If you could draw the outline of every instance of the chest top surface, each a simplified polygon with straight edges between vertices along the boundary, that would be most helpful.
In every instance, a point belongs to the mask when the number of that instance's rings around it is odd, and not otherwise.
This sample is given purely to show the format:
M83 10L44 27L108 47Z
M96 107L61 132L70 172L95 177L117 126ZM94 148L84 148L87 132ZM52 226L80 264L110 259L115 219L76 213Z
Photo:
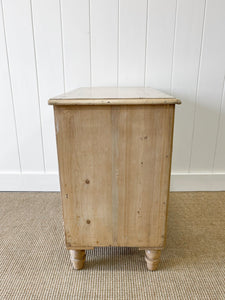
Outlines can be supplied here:
M118 87L120 88L112 87L95 87L91 88L80 88L64 94L52 98L47 102L51 105L129 105L152 104L180 104L181 101L165 93L155 89L149 87L145 88L139 87Z

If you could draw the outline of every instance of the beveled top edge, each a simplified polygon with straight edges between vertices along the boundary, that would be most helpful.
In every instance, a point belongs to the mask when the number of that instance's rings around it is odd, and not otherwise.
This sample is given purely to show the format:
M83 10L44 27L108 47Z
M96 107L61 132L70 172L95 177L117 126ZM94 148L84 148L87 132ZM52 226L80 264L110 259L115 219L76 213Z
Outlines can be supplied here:
M108 105L119 105L158 104L180 104L181 101L169 95L155 89L150 88L132 87L122 87L118 88L112 87L95 87L91 88L80 88L64 94L51 98L48 103L51 105Z
M100 99L92 100L94 99L89 100L89 99L76 100L70 99L66 100L60 99L50 99L48 102L49 105L62 105L66 106L79 105L126 105L154 105L177 104L181 104L181 100L172 98L170 99Z

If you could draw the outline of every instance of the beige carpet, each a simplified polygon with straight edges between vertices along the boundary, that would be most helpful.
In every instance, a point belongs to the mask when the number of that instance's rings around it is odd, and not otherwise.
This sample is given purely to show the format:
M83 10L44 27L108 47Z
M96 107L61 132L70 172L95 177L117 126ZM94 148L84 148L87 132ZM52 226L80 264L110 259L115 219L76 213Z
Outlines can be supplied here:
M159 271L153 272L147 271L143 252L133 248L102 248L87 252L87 260L85 269L78 271L72 270L68 253L64 245L64 236L60 198L58 193L0 193L1 213L0 218L1 241L0 246L1 290L0 299L129 299L225 299L225 192L209 193L171 193L169 207L167 248L163 251Z

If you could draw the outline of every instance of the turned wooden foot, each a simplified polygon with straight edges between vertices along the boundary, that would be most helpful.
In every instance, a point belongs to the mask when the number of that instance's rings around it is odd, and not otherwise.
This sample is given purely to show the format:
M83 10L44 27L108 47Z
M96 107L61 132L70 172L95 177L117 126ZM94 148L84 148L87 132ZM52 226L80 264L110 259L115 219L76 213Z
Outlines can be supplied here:
M70 259L72 263L74 269L78 270L83 268L85 260L86 255L85 254L85 250L69 250L70 255Z
M160 258L161 251L159 250L145 250L145 259L147 263L147 267L149 271L150 270L153 271L157 269Z

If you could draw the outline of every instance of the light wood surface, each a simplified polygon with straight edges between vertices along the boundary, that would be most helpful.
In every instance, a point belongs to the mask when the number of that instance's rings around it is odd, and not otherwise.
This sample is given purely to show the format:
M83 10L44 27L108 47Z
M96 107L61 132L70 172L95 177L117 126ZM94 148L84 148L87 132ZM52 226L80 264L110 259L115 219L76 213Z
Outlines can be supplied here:
M150 249L152 250L148 249L150 250L145 250L145 258L147 265L148 270L153 271L155 271L157 269L159 261L160 261L160 256L161 252L160 250L156 250Z
M56 131L60 176L61 194L63 205L65 231L67 248L72 249L80 247L84 249L95 246L107 246L112 245L112 162L112 144L111 111L110 107L60 106L55 106Z
M159 261L160 251L165 245L167 212L170 178L175 104L182 103L173 97L150 88L82 88L49 100L49 104L54 104L55 121L60 177L61 194L63 209L66 245L70 252L71 260L75 269L82 269L85 258L85 253L83 249L89 249L94 247L107 246L136 247L145 249L147 266L149 270L156 270Z
M65 105L69 106L80 105L109 105L107 106L116 105L150 105L173 104L180 104L180 100L174 99L156 99L150 98L152 99L95 99L90 100L86 99L69 99L63 100L65 99L55 99L49 100L49 104L56 105Z
M78 270L83 268L85 261L86 255L84 250L69 250L70 255L70 259L74 269Z
M63 205L66 244L68 249L84 249L88 247L105 246L127 246L153 248L164 248L166 220L171 158L171 144L173 124L174 105L125 106L54 106L61 186L61 193Z
M132 106L113 107L112 111L114 131L113 142L114 148L113 155L113 162L115 178L113 201L117 213L116 218L116 223L114 228L116 239L116 244L120 246L157 247L163 247L166 233L166 227L167 203L169 187L171 156L172 151L171 144L173 129L174 105L168 105L150 106L145 107L141 106L131 107Z
M64 94L53 98L49 100L49 104L58 105L121 105L125 104L129 105L148 104L179 104L182 102L177 99L160 91L150 88L113 88L107 87L105 88L80 88Z

